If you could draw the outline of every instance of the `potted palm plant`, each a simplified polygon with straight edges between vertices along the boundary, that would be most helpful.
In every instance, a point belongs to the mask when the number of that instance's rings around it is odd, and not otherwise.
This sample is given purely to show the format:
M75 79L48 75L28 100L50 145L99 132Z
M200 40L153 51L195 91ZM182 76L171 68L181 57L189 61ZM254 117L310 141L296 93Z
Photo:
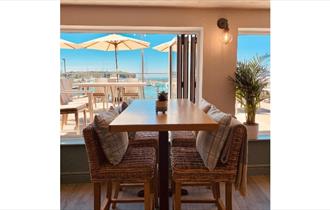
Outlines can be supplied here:
M235 77L231 77L229 78L233 83L235 87L235 94L237 101L241 104L244 109L246 116L246 122L244 123L247 128L248 139L256 139L258 134L258 125L255 121L256 112L260 105L262 101L269 98L269 94L265 94L264 90L269 84L269 70L268 66L263 62L270 57L268 54L263 56L256 56L249 60L245 61L239 61L237 64L237 68L235 73Z
M164 92L166 91L160 91L162 92L158 93L158 100L156 102L156 112L157 114L159 110L160 111L164 113L167 111L167 105L168 97L168 93Z

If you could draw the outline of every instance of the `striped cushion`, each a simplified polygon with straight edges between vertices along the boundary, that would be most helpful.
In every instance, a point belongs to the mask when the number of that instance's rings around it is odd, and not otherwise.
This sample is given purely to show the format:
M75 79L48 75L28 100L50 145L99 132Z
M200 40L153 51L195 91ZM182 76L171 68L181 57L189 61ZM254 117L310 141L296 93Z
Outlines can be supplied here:
M95 115L94 121L95 129L96 132L100 140L100 143L105 155L110 163L114 165L116 165L120 163L127 149L129 141L127 132L110 132L109 129L109 124L119 115L117 111L113 110L108 111L110 112L105 112L98 114L100 115Z
M211 104L204 99L201 99L199 103L199 108L202 110L206 113L210 110L211 106Z
M206 113L210 110L211 106L211 104L209 102L202 98L199 102L199 106L198 104L199 109L200 109L204 112ZM196 138L198 134L198 129L197 131L193 131L193 132Z
M207 114L214 120L218 123L218 127L215 131L209 132L211 131L199 131L197 136L196 143L196 148L200 155L205 165L209 170L213 170L216 166L221 152L229 133L230 129L231 115L222 112L215 107L213 105Z

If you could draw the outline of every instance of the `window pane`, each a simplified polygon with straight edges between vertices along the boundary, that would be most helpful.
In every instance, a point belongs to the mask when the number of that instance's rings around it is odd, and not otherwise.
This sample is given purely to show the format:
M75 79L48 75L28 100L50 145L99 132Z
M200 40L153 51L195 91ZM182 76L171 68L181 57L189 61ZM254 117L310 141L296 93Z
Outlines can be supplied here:
M252 58L257 55L260 56L266 55L270 55L270 35L260 35L256 34L250 35L238 35L238 48L237 55L238 61L246 61ZM256 116L256 121L259 125L259 138L264 134L268 134L270 130L270 98L260 103ZM236 115L238 119L242 122L246 122L246 117L245 112L241 104L236 100ZM265 94L270 94L270 87L268 86L265 91ZM265 61L265 64L269 69L270 59Z

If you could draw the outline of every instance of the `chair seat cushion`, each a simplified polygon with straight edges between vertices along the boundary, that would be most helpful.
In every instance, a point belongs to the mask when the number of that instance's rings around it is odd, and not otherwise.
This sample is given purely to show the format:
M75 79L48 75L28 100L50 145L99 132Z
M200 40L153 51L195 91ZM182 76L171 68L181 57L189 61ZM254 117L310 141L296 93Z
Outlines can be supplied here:
M139 93L134 93L126 92L122 94L125 96L139 96Z
M213 131L199 131L197 136L196 143L196 148L200 155L205 165L209 170L213 170L215 167L219 158L221 152L229 134L230 129L231 115L220 111L220 110L213 106L207 113L212 119L218 123L217 129Z
M195 147L196 145L196 137L193 131L171 131L171 145L172 147L181 146Z
M106 95L104 93L96 92L92 94L94 95L92 96L97 97L101 97Z
M87 104L83 102L79 102L75 103L71 103L64 105L60 105L60 111L61 115L63 113L72 112L76 112L87 108Z
M107 179L111 178L113 180L125 180L125 182L130 181L128 180L135 181L139 180L150 179L154 177L155 170L156 164L156 155L154 147L140 147L128 146L127 150L120 163L116 165L113 165L109 163L105 163L93 172L92 173L92 180L94 181Z
M123 157L127 149L129 142L128 137L128 133L126 132L110 132L109 129L109 124L119 115L117 111L113 110L109 110L108 112L104 112L99 114L100 115L95 115L94 122L95 126L95 130L100 140L100 143L105 155L110 163L114 165L115 165L119 164Z
M172 173L173 179L177 180L188 181L211 181L218 180L227 181L231 181L235 180L237 168L232 165L222 165L219 160L214 170L210 171L204 164L202 159L195 147L171 147L171 157Z
M158 132L156 131L140 131L136 132L134 137L132 141L130 142L132 145L141 146L151 146L157 148L158 148Z

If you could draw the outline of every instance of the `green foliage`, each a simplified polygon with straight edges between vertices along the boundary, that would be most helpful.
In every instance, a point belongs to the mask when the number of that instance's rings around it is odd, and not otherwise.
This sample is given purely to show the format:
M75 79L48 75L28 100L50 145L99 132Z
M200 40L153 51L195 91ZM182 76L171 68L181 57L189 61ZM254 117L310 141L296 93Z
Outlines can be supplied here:
M255 124L255 118L256 112L261 102L269 97L269 95L263 92L264 88L268 86L269 82L269 68L264 63L265 59L269 59L269 55L259 56L257 55L251 59L247 61L239 61L237 64L237 68L235 73L235 77L229 77L235 86L235 95L237 100L243 107L245 111L246 115L246 124Z
M162 92L158 93L158 100L161 101L167 101L168 97L168 93L164 92L166 91L160 91Z

